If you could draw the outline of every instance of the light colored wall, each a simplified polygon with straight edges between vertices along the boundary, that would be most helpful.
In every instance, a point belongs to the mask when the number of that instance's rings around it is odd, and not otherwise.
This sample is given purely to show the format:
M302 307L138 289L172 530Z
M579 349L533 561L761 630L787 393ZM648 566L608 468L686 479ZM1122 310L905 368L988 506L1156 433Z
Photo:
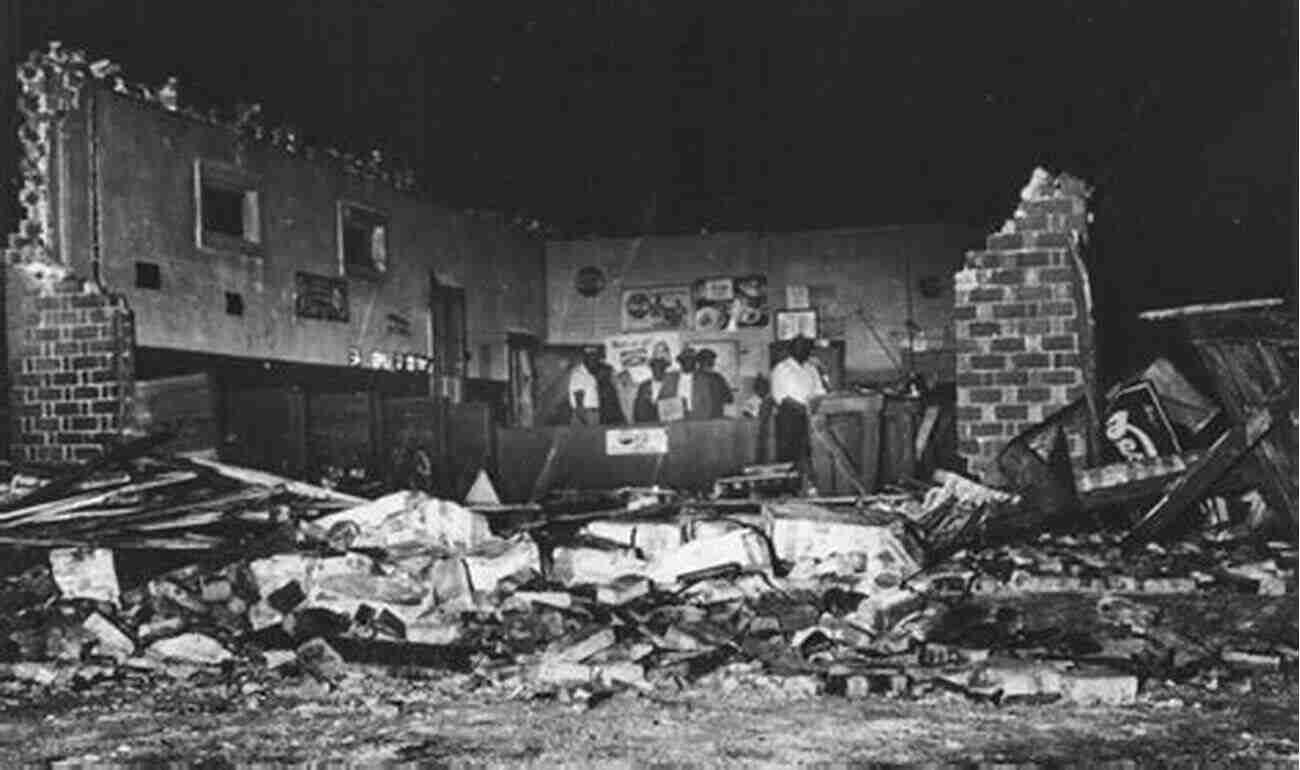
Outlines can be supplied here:
M920 330L915 336L916 366L947 381L953 376L950 274L960 266L965 250L980 242L979 233L969 228L923 225L853 230L831 230L786 234L724 233L713 235L555 241L547 243L548 342L559 344L593 343L620 332L620 304L623 288L656 285L688 285L701 278L763 273L767 276L770 307L783 308L787 284L807 284L825 332L846 342L846 376L851 380L886 380L898 375L893 361L906 354L910 280L911 317ZM740 343L742 391L755 374L769 370L768 345L775 337L774 326L721 335L684 331L685 339L735 339ZM595 298L581 297L573 286L576 270L589 265L601 268L609 278L607 288ZM916 284L926 276L935 277L942 293L933 299L922 297Z
M505 379L505 332L524 331L541 335L544 329L543 246L494 218L471 217L400 192L380 182L347 175L328 160L311 161L256 143L241 152L231 131L98 91L103 280L111 289L125 294L134 312L138 345L344 366L348 347L427 352L429 274L466 289L469 350L476 355L485 343L493 348L491 377ZM350 321L345 323L299 318L294 314L295 272L340 275L335 230L336 204L341 199L361 203L389 213L389 269L378 281L349 279ZM259 176L264 258L206 252L195 246L193 172L195 158L237 165ZM89 179L85 109L68 122L66 172L71 180L67 230L73 262L89 254L87 185L74 182ZM158 291L134 288L136 260L159 263L164 287ZM389 334L384 319L388 313L397 313L411 320L411 337ZM246 305L243 317L226 315L224 293L240 292ZM467 370L474 377L481 373L477 360Z

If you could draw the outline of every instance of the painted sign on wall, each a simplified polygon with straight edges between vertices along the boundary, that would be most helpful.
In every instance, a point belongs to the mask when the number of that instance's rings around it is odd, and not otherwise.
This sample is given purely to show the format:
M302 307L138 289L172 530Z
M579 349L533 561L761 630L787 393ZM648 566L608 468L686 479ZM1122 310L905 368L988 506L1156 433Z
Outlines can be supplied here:
M349 322L348 284L344 278L322 275L298 271L295 275L295 313L298 317L312 319L340 322Z
M349 347L347 354L347 365L351 367L394 372L421 373L434 373L434 364L432 357L406 351L394 351L372 350L367 354L357 347Z
M612 429L606 431L606 454L611 456L630 455L660 455L668 453L668 436L667 429L662 427L646 428Z

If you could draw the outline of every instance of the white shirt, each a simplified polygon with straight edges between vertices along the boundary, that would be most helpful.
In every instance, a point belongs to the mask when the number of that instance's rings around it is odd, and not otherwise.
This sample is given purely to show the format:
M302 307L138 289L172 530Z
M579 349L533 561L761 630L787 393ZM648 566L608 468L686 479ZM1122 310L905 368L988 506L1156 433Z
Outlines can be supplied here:
M810 360L800 364L794 359L787 357L773 368L771 380L771 392L774 402L778 404L788 397L806 406L812 397L826 394L826 389L818 369Z
M663 381L651 379L650 382L651 385L650 390L650 399L652 402L658 400L659 394L663 386Z
M692 408L692 397L693 373L689 372L681 372L679 376L678 385L678 396L682 398L685 409L689 412Z
M583 365L578 365L570 372L568 389L570 405L574 408L578 408L576 393L581 390L584 394L582 408L587 409L597 409L601 406L595 376Z

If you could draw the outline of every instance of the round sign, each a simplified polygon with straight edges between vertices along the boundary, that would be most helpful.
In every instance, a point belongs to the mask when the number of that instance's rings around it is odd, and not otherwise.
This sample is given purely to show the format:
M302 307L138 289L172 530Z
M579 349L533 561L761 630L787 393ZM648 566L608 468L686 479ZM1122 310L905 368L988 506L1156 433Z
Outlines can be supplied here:
M592 266L588 266L578 269L575 278L575 287L579 294L585 297L592 297L598 295L606 286L606 276L600 268Z

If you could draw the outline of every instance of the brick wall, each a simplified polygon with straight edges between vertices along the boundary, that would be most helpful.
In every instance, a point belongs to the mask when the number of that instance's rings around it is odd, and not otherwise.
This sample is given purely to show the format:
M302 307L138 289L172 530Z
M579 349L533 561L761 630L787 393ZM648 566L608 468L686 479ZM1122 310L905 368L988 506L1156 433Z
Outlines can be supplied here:
M85 280L69 278L53 284L43 283L15 269L8 278L22 282L19 307L22 328L11 363L11 401L14 409L10 456L19 461L70 462L93 457L119 437L123 427L129 423L133 378L134 323L130 312L121 297L104 292Z
M959 450L972 474L993 485L1002 482L996 463L997 454L1014 436L1084 395L1091 367L1091 336L1086 306L1087 277L1077 251L1085 239L1089 217L1086 204L1090 191L1082 182L1064 174L1055 178L1038 169L1021 194L1021 203L1001 231L988 236L985 249L967 253L964 269L955 274L954 323L959 348L957 358L957 406ZM1087 450L1083 435L1070 435L1071 457L1083 458Z

